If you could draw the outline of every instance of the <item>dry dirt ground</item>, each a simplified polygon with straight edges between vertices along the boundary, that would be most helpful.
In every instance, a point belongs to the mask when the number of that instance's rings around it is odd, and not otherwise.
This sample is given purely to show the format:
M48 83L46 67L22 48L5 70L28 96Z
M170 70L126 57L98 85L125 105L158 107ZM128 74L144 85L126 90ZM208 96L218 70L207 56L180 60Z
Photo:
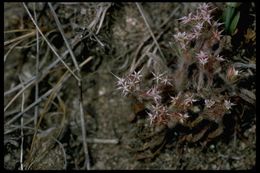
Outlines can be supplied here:
M73 40L79 43L73 48L76 58L80 63L89 58L89 62L82 68L83 104L85 115L86 132L91 169L97 170L104 169L112 170L123 169L168 169L172 170L181 169L215 169L254 169L256 156L256 139L255 106L249 107L243 115L240 108L236 113L242 116L242 120L238 122L237 129L205 146L200 143L192 144L180 144L176 141L168 142L162 149L158 143L157 154L150 158L144 158L151 151L140 151L146 144L140 138L139 134L144 133L150 128L149 122L145 116L139 115L135 116L135 101L127 97L123 97L116 87L116 79L111 73L119 75L126 73L135 57L140 57L144 51L153 43L151 36L135 4L131 3L54 3L53 6L61 22L69 42L73 45ZM73 77L68 77L58 89L55 96L50 95L40 100L38 122L41 121L37 128L39 132L35 134L34 106L23 115L23 169L84 169L84 154L79 104L79 96L77 83ZM5 107L24 86L19 89L9 93L8 91L21 83L32 79L36 74L35 67L37 51L36 46L35 28L22 3L5 3L4 14L4 25L5 39L4 50L5 56L4 65L4 89L5 93L4 102ZM35 81L5 110L4 125L4 169L21 169L20 159L21 151L21 117L9 122L13 118L35 101ZM151 28L156 35L161 34L159 41L167 57L172 57L169 44L177 27L176 20L197 8L197 3L141 3L151 24ZM40 50L39 57L40 71L46 75L39 80L39 97L58 84L66 70L60 62L53 68L47 68L57 59L40 35ZM38 17L38 23L59 54L66 52L66 46L48 6L44 3L37 3L35 13ZM245 55L250 62L255 62L255 44L253 44L254 21L249 23L240 35L234 37L238 42L232 55L235 59ZM248 89L255 92L255 68L249 72ZM250 9L248 13L253 16L255 7L253 3L248 3L244 8ZM34 3L25 3L34 16ZM155 143L161 139L159 132L150 142ZM73 63L67 56L66 62L73 68ZM243 37L251 27L248 37ZM224 4L220 3L215 5L222 8ZM85 40L79 36L86 36ZM90 28L88 33L85 28Z

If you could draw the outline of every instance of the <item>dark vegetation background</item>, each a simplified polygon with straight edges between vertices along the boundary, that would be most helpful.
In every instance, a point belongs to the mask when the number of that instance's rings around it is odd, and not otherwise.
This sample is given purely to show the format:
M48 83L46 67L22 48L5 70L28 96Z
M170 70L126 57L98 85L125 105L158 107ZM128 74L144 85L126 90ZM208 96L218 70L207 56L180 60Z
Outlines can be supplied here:
M78 63L84 65L81 70L84 116L84 121L86 128L86 139L82 138L82 123L79 106L80 102L77 82L70 74L62 63L58 61L51 49L39 33L37 38L37 31L22 3L4 3L4 157L4 169L21 169L20 157L23 157L23 169L86 169L85 164L86 153L82 142L87 142L88 151L91 169L251 169L255 168L256 151L255 94L256 29L255 3L243 3L235 10L242 11L235 35L224 33L231 36L232 49L223 53L238 66L243 78L239 84L240 89L246 89L241 95L245 101L245 106L234 109L235 120L228 121L230 129L218 139L204 147L201 143L179 145L177 141L173 141L162 148L151 158L143 159L153 151L146 151L144 146L156 144L160 139L160 133L154 134L148 143L143 142L137 134L144 133L150 133L149 126L143 117L133 121L137 109L129 98L122 96L115 86L116 79L111 73L121 76L128 72L133 62L141 57L147 50L151 50L154 46L153 40L141 15L135 3L51 3L54 9ZM174 54L171 44L173 36L180 24L177 20L197 8L198 3L141 3L151 28L158 41L170 67L174 62ZM43 33L57 53L63 57L66 64L77 73L65 43L47 3L25 3ZM212 3L218 7L214 17L220 20L225 7L225 3ZM34 98L37 91L39 96Z

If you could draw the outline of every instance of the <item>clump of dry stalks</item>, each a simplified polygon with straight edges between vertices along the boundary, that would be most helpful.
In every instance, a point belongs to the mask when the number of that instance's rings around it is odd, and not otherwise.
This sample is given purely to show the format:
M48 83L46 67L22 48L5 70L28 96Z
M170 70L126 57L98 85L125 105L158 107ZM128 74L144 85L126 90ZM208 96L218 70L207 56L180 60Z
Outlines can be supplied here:
M86 65L95 62L94 57L89 54L82 54L85 43L90 40L96 43L101 47L105 46L97 36L102 28L104 20L111 3L25 3L11 4L5 3L5 16L8 21L5 26L5 54L4 59L5 67L5 91L4 96L5 105L4 109L5 115L4 127L6 153L11 152L12 145L15 146L20 145L20 165L15 169L68 169L68 161L74 158L69 158L64 145L60 142L64 137L68 126L77 126L77 124L70 122L71 117L78 117L80 123L82 143L79 147L83 148L83 160L76 162L74 167L79 167L78 164L82 164L81 167L85 169L90 169L90 161L88 149L88 143L118 143L118 139L93 139L87 138L86 132L87 130L85 118L86 113L83 107L84 101L82 87L82 73L81 69ZM75 104L68 108L65 98L74 97ZM74 88L68 95L64 94L65 89L72 86ZM12 135L20 132L18 140L12 139ZM53 159L53 165L47 162L45 163L46 158ZM17 11L17 16L11 13ZM69 109L74 107L74 112ZM57 156L50 156L51 153ZM5 168L9 169L8 164ZM83 19L79 16L85 16ZM68 114L74 114L69 117Z

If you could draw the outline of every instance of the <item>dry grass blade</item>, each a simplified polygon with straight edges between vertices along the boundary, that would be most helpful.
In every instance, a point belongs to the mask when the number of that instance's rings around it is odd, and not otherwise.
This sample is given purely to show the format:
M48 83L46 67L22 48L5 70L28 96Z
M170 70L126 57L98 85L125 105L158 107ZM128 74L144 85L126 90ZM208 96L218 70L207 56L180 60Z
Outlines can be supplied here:
M33 31L29 33L23 35L10 40L4 42L4 46L6 46L14 42L15 42L26 39L27 38L29 38L35 35L35 31Z
M82 88L82 87L81 84L79 89L80 91L80 104L79 102L80 106L79 104L80 110L80 114L81 122L82 134L83 144L85 156L85 161L84 165L87 169L88 171L90 168L90 158L89 156L87 143L86 136L86 130L84 116L83 105L82 101L83 99Z
M251 68L255 70L256 68L256 64L252 64L252 63L247 64L239 62L235 62L237 63L234 63L234 67L241 68Z
M93 33L99 21L99 26L96 32L97 35L102 25L103 21L102 17L108 8L104 10L103 7L103 5L101 5L97 11L96 15L94 19L88 26L88 30L93 31Z
M20 168L22 171L24 167L23 164L23 151L24 145L23 147L24 143L24 133L23 128L24 124L23 119L23 115L21 118L21 144L20 149L21 147L20 156ZM22 97L21 110L23 113L24 109L24 107L25 97L23 92ZM22 81L19 75L20 82L21 81L22 83Z
M87 139L87 142L89 143L93 143L108 144L118 144L119 142L119 140L117 139L103 139L93 138L91 139Z
M39 33L37 29L37 27L35 33L36 31L36 78L38 78L39 74ZM39 109L38 105L35 106L34 115L34 124L36 127L38 115L39 113ZM35 100L37 100L39 95L39 87L38 82L36 79L35 86ZM37 16L35 11L35 7L36 3L34 3L34 16L36 23L37 21Z
M55 50L54 48L48 40L44 35L35 21L32 16L28 8L25 3L23 3L24 7L26 10L29 16L34 24L41 35L42 37L46 42L53 52L57 57L64 65L69 71L76 79L77 80L79 80L79 78L70 68L63 60L58 54Z
M74 64L78 72L79 70L79 66L74 54L69 43L66 38L65 34L61 26L61 24L56 14L56 13L53 8L51 4L52 3L48 3L49 7L51 10L53 16L60 32L66 45L68 49Z
M109 8L110 8L111 4L109 4L109 5L105 7L105 8L102 12L101 18L99 23L98 30L97 28L96 34L98 34L102 26L106 13Z
M24 109L25 110L21 112L15 116L7 122L5 124L6 126L12 124L14 122L21 116L26 112L33 108L33 107L39 103L48 96L50 95L53 89L48 90L45 94L44 94L40 97L33 103Z
M66 152L64 148L64 147L60 141L52 137L53 140L58 143L60 147L62 150L64 158L64 170L66 170L67 166L67 161Z
M35 130L32 141L30 150L29 154L30 153L29 157L33 156L31 155L33 148L34 147L36 138L37 132L44 117L49 109L51 103L55 98L58 92L62 85L62 81L64 81L64 80L67 75L67 73L64 73L62 77L61 77L57 83L53 88L50 96L44 106L43 111L44 112L41 112L39 119L39 121L37 121L37 125L35 126Z
M11 105L20 95L21 94L29 87L34 83L32 80L31 82L21 89L11 100L5 107L4 110L5 113L6 111Z
M82 130L83 144L85 156L85 166L87 169L88 171L90 168L90 158L89 156L87 143L86 138L86 130L84 116L83 101L82 84L81 78L80 69L73 52L70 45L69 44L66 38L60 22L51 4L52 3L48 3L49 6L51 10L53 16L60 32L67 47L70 53L72 59L76 68L78 77L79 77L78 83L79 93L79 106L80 110L81 126Z
M25 110L21 112L12 118L12 119L5 123L5 125L9 125L13 123L15 121L26 112L33 108L35 106L51 94L53 90L53 88L49 90L40 97L33 103L24 109ZM85 60L85 61L80 64L80 67L82 67L93 59L93 57L90 57ZM61 85L69 78L71 73L68 73L68 70L66 73L66 77L62 82L60 85ZM35 81L31 81L27 86L24 87L26 87L30 86Z
M240 88L240 93L238 94L241 98L250 103L253 105L255 105L256 98L255 93L246 89L242 88L241 90Z
M4 57L4 61L5 63L8 56L15 47L20 44L23 40L20 40L18 41L11 46L9 50L5 53Z
M138 47L133 60L131 65L130 72L133 72L136 68L139 64L140 66L140 64L143 59L149 52L154 45L155 43L154 41L148 49L147 49L145 54L143 54L137 61L137 57L139 53L144 45L144 44L148 39L149 41L150 36L144 39L144 40ZM156 40L160 39L160 38L163 34L166 31L161 31L163 32L160 32L158 36L157 35Z
M21 126L17 125L11 125L9 126L13 128L11 128L6 130L6 126L5 128L4 135L6 135L12 133L18 129L21 129ZM27 126L25 125L27 125L34 121L34 118L32 118L26 122L23 123L23 129L31 130L34 131L35 129L31 127Z
M58 96L57 97L59 101L59 105L61 112L63 116L62 119L61 126L59 127L60 129L57 135L57 136L51 138L58 143L62 150L64 158L64 171L67 167L67 160L66 153L64 147L61 142L57 139L55 138L58 138L64 130L66 118L66 107L62 99Z
M4 31L4 34L14 33L21 32L25 32L32 31L32 29L13 29L15 30Z
M142 6L138 3L135 4L137 5L139 12L140 12L142 16L149 31L158 49L163 59L164 58L165 59L163 52L162 52L160 47L154 35L153 31L152 31L150 26L143 11L143 10Z
M43 78L48 74L49 74L50 70L58 64L60 60L58 59L55 60L55 61L51 63L48 67L39 74L40 76L40 77L38 75L38 79L36 76L33 76L33 77L22 84L20 84L9 90L5 92L4 91L4 96L6 96L22 88L22 85L28 85L32 82L35 82L35 80L39 80L41 78L39 77ZM77 45L80 41L78 38L75 38L73 42L73 47ZM63 60L66 57L69 52L68 50L66 51L62 54ZM91 56L91 59L88 58L87 60L82 63L81 63L80 67L84 62L86 63L93 58Z
M136 63L136 59L139 57L137 57L138 55L145 43L146 42L150 39L151 35L150 33L150 35L143 39L143 40L136 50L134 56L133 62L132 63L130 72L132 72L136 69L134 68L140 64L138 63ZM163 29L156 38L156 40L159 40L163 34L168 28L164 29L163 28L169 22L179 9L179 7L175 8L167 19L168 20L164 20L166 21L162 23L159 28L162 28Z

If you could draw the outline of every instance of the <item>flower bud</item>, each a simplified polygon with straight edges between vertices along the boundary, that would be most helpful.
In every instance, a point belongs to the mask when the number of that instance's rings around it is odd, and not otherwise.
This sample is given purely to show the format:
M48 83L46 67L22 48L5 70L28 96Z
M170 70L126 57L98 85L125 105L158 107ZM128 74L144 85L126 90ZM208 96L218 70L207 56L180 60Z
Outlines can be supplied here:
M233 82L234 82L238 75L239 71L235 70L235 69L233 66L228 68L226 77L228 81Z

